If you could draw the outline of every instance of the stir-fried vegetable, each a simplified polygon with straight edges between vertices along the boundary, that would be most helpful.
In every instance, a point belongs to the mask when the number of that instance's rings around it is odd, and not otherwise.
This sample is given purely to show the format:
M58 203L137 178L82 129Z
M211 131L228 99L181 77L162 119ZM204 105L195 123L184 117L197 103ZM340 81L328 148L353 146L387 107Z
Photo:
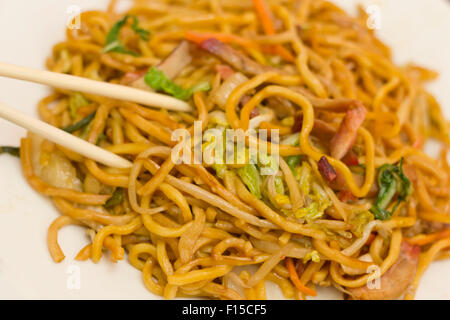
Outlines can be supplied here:
M264 32L268 35L272 35L276 33L275 26L272 15L268 6L264 0L253 0L253 4L257 15L262 25ZM291 62L295 61L295 59L289 51L281 45L279 44L272 47L273 51L285 60Z
M350 224L354 227L352 231L357 237L361 237L364 229L367 224L374 219L374 216L368 211L365 211L354 214L349 221L349 225Z
M318 168L323 177L327 180L326 181L330 182L334 181L337 177L337 174L333 166L330 164L325 156L322 156L318 162Z
M308 196L311 202L307 207L300 208L293 212L294 216L299 219L305 219L308 221L312 221L320 218L323 216L324 212L331 204L331 202L326 194L322 188L316 183L312 183L311 188L311 192Z
M216 175L220 178L223 179L227 170L227 166L224 164L216 164L216 163L212 165L212 168L216 171Z
M146 30L139 27L139 23L137 17L132 15L126 15L123 19L119 21L115 24L113 26L108 33L106 37L106 42L105 46L103 50L105 52L115 52L133 55L136 56L140 55L137 52L126 49L124 44L119 40L119 34L122 27L124 27L129 17L134 21L131 28L135 33L139 35L142 40L148 41L150 32Z
M209 82L202 82L190 88L186 89L183 88L172 81L165 75L163 71L159 70L155 67L149 69L144 77L146 84L156 91L162 91L173 96L174 97L181 100L188 100L191 98L192 94L198 91L210 91L210 86Z
M406 240L409 244L423 246L433 242L439 240L447 238L450 238L450 229L446 229L430 234L420 234L415 236L411 238L406 238Z
M289 276L292 282L299 291L311 296L316 296L317 294L315 290L307 287L301 282L298 274L294 265L292 258L288 257L285 261L286 261L286 267L289 273Z
M293 217L297 219L305 219L308 221L312 221L318 219L323 216L325 210L331 205L331 201L319 183L319 179L315 175L310 166L306 161L300 161L300 164L296 165L293 170L294 176L298 183L306 204L305 206L296 210L292 210L280 209L285 215Z
M72 118L76 118L78 109L81 107L88 105L89 103L84 97L83 95L77 92L76 92L70 96L69 101L69 106L70 114Z
M294 175L298 181L302 192L305 195L309 194L311 189L311 184L312 172L311 168L307 162L303 162L300 164L302 165L295 168L295 173Z
M293 155L295 156L290 156L285 159L286 162L291 169L293 172L297 166L301 163L302 157L301 155Z
M309 252L308 252L303 259L303 263L305 264L310 260L316 263L320 262L320 256L318 252L319 251L313 250Z
M0 154L5 153L7 153L13 156L20 157L20 149L19 147L5 146L0 146Z
M299 146L299 132L292 134L286 137L280 141L280 144L287 145L295 146Z
M239 176L243 182L247 187L251 193L259 199L261 199L261 192L260 188L261 184L261 179L257 166L253 164L248 164L236 170L236 172Z
M271 203L275 208L279 209L289 207L290 209L291 205L290 199L285 193L285 188L283 180L280 176L267 176L264 181L262 187L262 193L263 199L267 202Z
M62 129L65 131L69 133L72 133L85 127L94 119L96 112L94 112L77 122Z
M226 115L223 111L212 111L214 112L210 112L209 115L208 127L229 127L229 125Z
M123 202L124 200L124 193L122 188L116 188L114 192L111 197L111 198L108 199L104 205L105 208L110 208L119 204Z
M408 178L404 174L402 169L403 159L402 157L398 165L385 164L378 169L378 183L380 190L375 203L370 211L371 211L376 219L385 220L389 220L401 202L406 200L406 199L413 191L411 183ZM389 204L397 193L397 201L393 208L390 212L386 209Z

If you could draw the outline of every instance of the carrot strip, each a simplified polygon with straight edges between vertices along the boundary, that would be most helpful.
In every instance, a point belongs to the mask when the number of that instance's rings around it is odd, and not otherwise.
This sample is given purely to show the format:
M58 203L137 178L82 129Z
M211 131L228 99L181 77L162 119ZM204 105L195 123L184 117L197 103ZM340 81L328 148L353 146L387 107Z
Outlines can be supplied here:
M273 21L272 15L267 5L264 0L253 0L253 4L258 17L262 25L264 32L269 35L275 34L275 29Z
M299 291L311 296L316 296L317 294L315 290L309 288L302 284L302 283L299 278L294 265L292 258L286 258L286 266L287 268L292 282Z
M426 234L420 234L411 238L406 238L407 241L412 245L417 245L422 246L430 243L435 241L450 237L450 229L446 229L438 232L425 235Z
M272 35L276 33L275 26L274 27L273 17L268 6L267 5L264 0L253 0L253 4L257 15L262 25L264 32L268 35ZM294 62L295 60L294 56L284 47L279 44L272 46L273 52L277 54L285 60L289 62Z

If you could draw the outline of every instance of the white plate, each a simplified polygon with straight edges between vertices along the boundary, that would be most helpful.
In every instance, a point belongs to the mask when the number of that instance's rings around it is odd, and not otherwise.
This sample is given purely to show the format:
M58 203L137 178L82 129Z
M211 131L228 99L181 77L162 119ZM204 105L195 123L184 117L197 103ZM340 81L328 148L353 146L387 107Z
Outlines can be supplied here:
M145 289L139 272L124 261L114 264L103 258L97 266L90 261L79 262L72 259L87 242L87 237L81 228L73 227L64 228L60 233L59 241L67 257L60 265L52 262L47 249L46 240L47 228L58 213L48 200L31 189L23 178L17 159L4 155L0 159L0 299L152 299L157 298ZM362 2L366 5L374 4L379 6L381 14L381 28L378 33L393 49L396 62L401 63L413 61L438 70L441 74L440 79L429 86L445 110L446 117L450 119L450 44L448 37L450 30L450 4L444 0L425 1L421 0L373 0ZM64 38L64 28L69 16L67 8L74 4L85 10L106 8L107 1L103 0L0 0L0 38L1 42L0 61L38 68L44 68L44 63L53 45ZM0 101L37 117L36 108L37 101L48 93L49 89L35 84L0 78ZM450 299L450 261L434 262L424 276L417 294L417 299ZM0 119L0 145L18 145L20 137L24 136L25 131ZM335 2L353 13L357 1L342 0ZM339 298L338 294L326 291L318 297ZM74 288L73 275L80 277L80 289ZM278 294L269 293L269 297L278 298Z

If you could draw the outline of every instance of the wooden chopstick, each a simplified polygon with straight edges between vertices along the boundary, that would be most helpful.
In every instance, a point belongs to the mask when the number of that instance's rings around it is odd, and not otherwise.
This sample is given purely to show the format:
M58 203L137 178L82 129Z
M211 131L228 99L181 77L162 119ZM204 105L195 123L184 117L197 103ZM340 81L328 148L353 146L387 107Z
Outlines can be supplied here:
M121 85L108 83L75 76L25 67L0 62L0 76L2 76L48 85L53 87L92 94L120 100L136 102L148 106L178 111L184 111L188 112L192 110L191 106L184 101L165 95Z
M125 159L113 153L99 147L62 130L37 119L31 117L4 104L0 102L0 117L16 124L42 137L88 158L108 166L118 168L128 168L132 166L132 163Z

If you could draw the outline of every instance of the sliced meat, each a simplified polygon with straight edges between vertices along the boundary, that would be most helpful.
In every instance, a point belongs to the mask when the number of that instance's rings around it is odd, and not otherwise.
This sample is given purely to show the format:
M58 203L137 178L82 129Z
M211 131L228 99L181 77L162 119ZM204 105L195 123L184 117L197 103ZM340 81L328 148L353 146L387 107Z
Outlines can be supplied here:
M311 133L316 136L323 139L328 140L326 139L331 139L334 134L336 133L336 129L331 125L324 121L320 119L316 119L315 118L313 127ZM294 124L291 129L293 133L301 131L303 123L303 116L300 114L295 117L295 119Z
M340 201L345 202L349 202L358 200L358 198L352 194L352 192L348 190L342 190L338 192L337 195Z
M188 41L182 41L171 53L169 56L158 65L156 66L159 70L163 71L166 76L170 79L174 79L192 60L192 56L190 53L190 46ZM140 78L131 83L131 86L150 91L154 90L145 83L144 78L145 72Z
M216 65L215 68L216 72L219 73L220 76L222 80L225 80L232 76L234 73L233 69L227 65L219 64L221 65Z
M265 66L258 63L248 57L242 53L236 50L230 46L216 39L212 38L202 42L200 46L203 49L216 56L234 68L240 71L245 74L254 76L263 73L271 71L280 71L275 68L269 66Z
M276 72L280 74L290 74L290 72L272 67L263 65L251 59L242 53L228 45L214 38L203 41L200 45L201 48L217 57L235 69L248 76L253 76L268 72ZM294 114L294 108L292 103L287 99L276 97L269 97L267 100L268 106L275 110L280 117L290 116ZM231 76L229 70L225 69L221 67L218 71L222 78L227 80Z
M232 91L241 84L247 81L249 79L242 74L243 73L236 72L226 79L221 85L215 92L213 92L211 97L216 104L222 108L224 108L228 98Z
M314 107L322 110L338 112L344 112L348 110L352 107L356 107L362 103L358 100L347 98L339 98L335 99L321 98L316 97L309 89L302 87L288 87L292 90L300 93L305 96Z
M145 74L148 70L148 68L146 68L133 72L128 72L121 78L120 83L120 84L125 85L133 85L131 84L145 75Z
M250 115L250 119L254 118L259 115L259 111L258 108L254 108L251 112Z
M366 286L355 288L349 288L347 289L354 299L369 300L390 300L399 298L408 288L412 282L416 272L420 253L420 246L412 246L405 241L402 241L401 250L398 259L390 269L379 278L380 284L379 289L370 289Z
M337 176L337 174L333 166L330 164L325 156L322 156L318 162L318 168L323 177L327 180L325 181L331 182L335 180Z
M351 149L350 149L341 160L348 166L355 166L359 165L359 162L357 154Z
M365 118L367 111L365 107L361 104L355 108L348 110L344 118L341 123L339 128L337 132L332 139L330 144L330 148L331 156L337 159L341 159L349 151L353 144L356 138L358 128L361 126Z

